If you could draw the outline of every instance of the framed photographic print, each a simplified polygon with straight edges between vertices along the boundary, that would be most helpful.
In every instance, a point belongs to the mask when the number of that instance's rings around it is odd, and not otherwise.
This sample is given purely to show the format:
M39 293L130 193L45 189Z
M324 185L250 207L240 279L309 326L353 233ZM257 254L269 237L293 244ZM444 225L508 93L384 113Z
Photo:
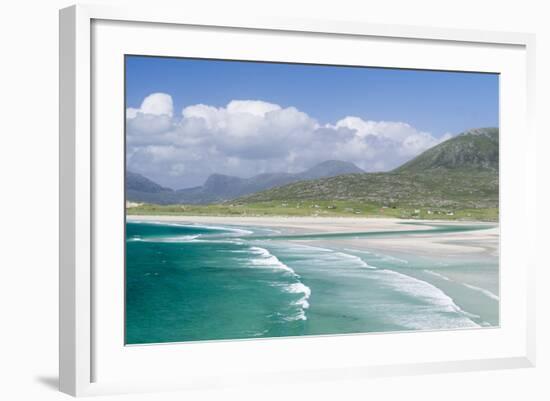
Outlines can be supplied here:
M92 6L77 6L60 11L61 118L60 388L73 395L170 389L191 389L279 380L312 380L531 366L534 362L532 265L534 169L531 121L533 77L533 37L529 35L349 23L263 19L236 21L140 9L124 10Z
M499 181L498 74L219 60L127 55L125 61L126 83L126 344L421 330L499 327L499 260L498 195ZM166 88L174 93L146 93L154 88ZM382 117L372 121L365 113ZM425 125L432 134L415 127Z

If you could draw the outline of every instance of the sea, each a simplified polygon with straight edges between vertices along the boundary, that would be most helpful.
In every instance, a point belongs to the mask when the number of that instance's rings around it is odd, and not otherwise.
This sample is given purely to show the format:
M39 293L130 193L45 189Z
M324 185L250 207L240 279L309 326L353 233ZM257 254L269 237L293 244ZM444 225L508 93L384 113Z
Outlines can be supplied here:
M193 224L128 220L126 224L125 309L125 339L127 345L179 342L265 338L289 336L333 335L428 330L470 329L499 326L498 256L448 258L417 256L412 248L410 253L390 253L372 249L352 249L340 239L383 238L487 229L488 225L429 225L417 230L400 230L389 232L286 234L268 228L226 225Z

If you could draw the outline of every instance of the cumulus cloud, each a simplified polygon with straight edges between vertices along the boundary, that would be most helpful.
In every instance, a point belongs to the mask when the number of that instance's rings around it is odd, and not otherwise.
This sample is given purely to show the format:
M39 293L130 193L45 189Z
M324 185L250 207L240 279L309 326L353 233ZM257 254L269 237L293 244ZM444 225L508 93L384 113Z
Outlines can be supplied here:
M404 122L366 120L355 116L347 116L332 124L321 125L313 118L294 107L286 107L259 100L233 100L223 107L200 104L186 106L179 115L173 115L173 101L169 94L155 93L146 97L138 109L128 108L126 113L127 123L127 161L129 169L142 173L164 185L180 188L201 185L210 173L220 173L245 177L266 172L294 172L301 171L325 160L334 159L352 162L367 171L382 171L394 168L430 147L448 138L450 134L437 138Z
M339 120L334 127L345 127L355 131L357 137L362 139L366 142L374 143L377 141L393 146L395 151L404 156L413 156L426 149L434 145L437 141L430 133L419 131L407 123L402 122L380 121L366 121L357 117L349 116Z
M139 113L156 116L160 116L164 115L172 117L173 113L173 102L172 98L169 94L161 93L154 93L149 95L143 100L139 109L131 108L127 108L127 117L131 118L135 118Z

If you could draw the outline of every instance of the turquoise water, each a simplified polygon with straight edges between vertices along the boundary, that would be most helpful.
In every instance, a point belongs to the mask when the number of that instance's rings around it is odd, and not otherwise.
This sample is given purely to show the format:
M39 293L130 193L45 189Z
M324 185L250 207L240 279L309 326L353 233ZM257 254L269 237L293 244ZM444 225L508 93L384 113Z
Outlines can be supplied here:
M462 261L426 260L402 255L398 257L369 251L349 249L338 243L340 238L352 238L412 235L426 233L477 230L488 226L437 226L420 230L374 233L287 235L253 227L209 226L128 221L126 227L126 344L133 344L311 335L413 330L469 328L498 325L498 278L497 258ZM465 285L456 272L468 276L469 269L478 277L480 272L494 278L482 287ZM293 242L307 240L307 244Z

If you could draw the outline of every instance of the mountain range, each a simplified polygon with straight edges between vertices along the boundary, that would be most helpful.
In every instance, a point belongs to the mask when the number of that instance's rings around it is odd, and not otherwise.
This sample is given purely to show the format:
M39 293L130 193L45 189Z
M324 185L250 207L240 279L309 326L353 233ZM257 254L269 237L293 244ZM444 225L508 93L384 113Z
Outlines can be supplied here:
M296 174L280 172L259 174L249 178L242 178L220 174L211 174L202 186L177 190L166 188L139 174L130 171L126 172L126 196L129 201L163 204L205 204L221 202L243 196L296 182L356 173L364 173L364 171L352 163L335 160L329 160L316 165L309 169Z
M499 128L479 128L466 131L431 148L392 171L376 173L367 173L351 163L333 160L326 161L298 174L280 173L266 173L247 178L241 178L218 174L211 175L202 186L178 190L167 189L138 174L127 172L127 200L158 204L202 204L221 203L229 200L237 204L248 204L277 201L322 201L355 200L368 203L391 206L474 208L499 208Z

